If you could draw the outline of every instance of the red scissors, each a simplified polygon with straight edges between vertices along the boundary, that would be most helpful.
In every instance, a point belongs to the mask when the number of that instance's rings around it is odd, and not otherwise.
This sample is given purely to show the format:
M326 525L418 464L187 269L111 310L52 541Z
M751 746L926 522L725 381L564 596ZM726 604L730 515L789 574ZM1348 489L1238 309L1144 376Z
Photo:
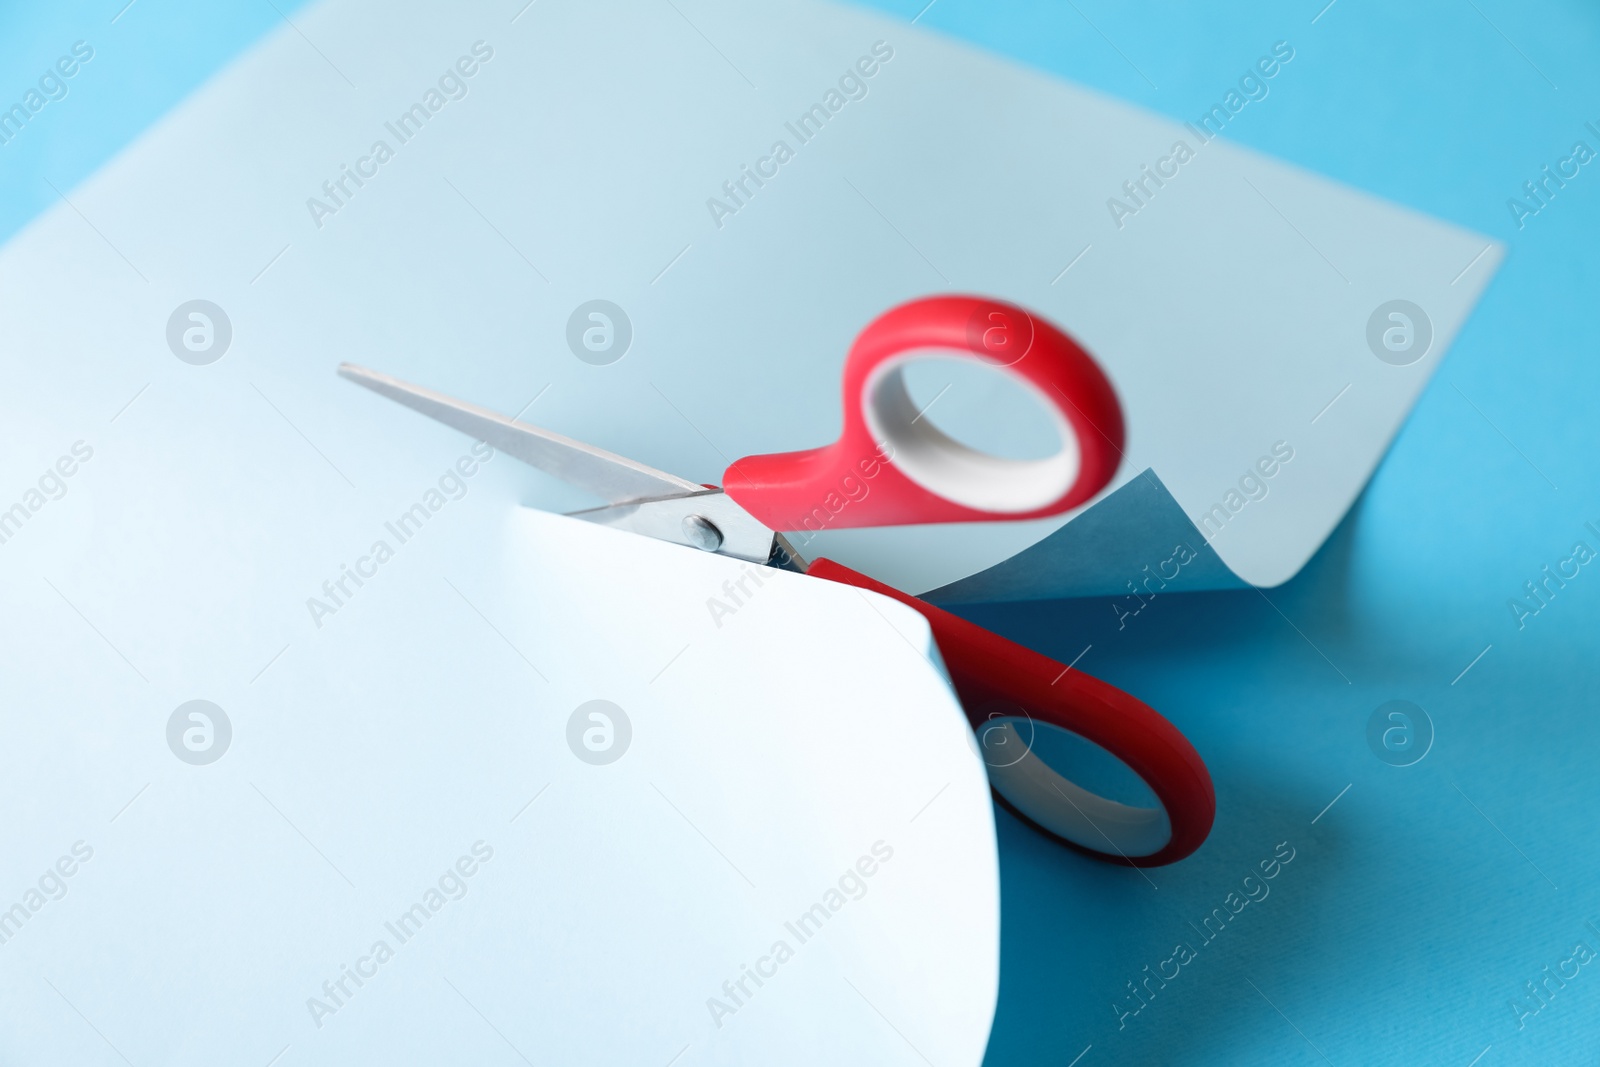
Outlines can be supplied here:
M699 485L572 439L348 363L339 374L455 428L609 502L573 516L710 552L793 570L887 595L919 611L929 622L947 673L982 744L992 786L1003 803L1037 828L1103 860L1140 867L1171 863L1192 853L1207 838L1216 810L1209 771L1189 741L1156 711L1127 693L830 560L803 561L785 532L868 526L1028 519L1061 513L1091 499L1113 476L1121 455L1125 428L1116 395L1098 364L1064 332L1015 305L975 296L939 296L907 302L881 315L858 335L843 368L844 428L838 441L816 450L746 457L728 467L722 488ZM932 356L966 358L1000 368L1034 393L1054 419L1063 450L1041 460L1008 460L969 449L920 416L902 377L907 363ZM1074 784L1061 770L1077 764L1063 756L1062 732L1100 747L1143 781L1155 805L1122 804Z

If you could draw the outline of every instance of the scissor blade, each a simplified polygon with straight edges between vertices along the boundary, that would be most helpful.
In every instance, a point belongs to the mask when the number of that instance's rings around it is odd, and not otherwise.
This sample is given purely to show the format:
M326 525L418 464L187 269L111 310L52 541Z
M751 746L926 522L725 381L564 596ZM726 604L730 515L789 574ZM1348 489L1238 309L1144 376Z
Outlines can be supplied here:
M718 489L705 489L697 494L683 494L661 499L629 502L567 513L571 517L665 541L756 563L779 565L804 571L806 565L789 544ZM774 547L783 547L787 559L779 559Z
M482 441L502 452L612 503L703 492L705 487L550 431L515 421L488 410L359 366L344 362L337 370L341 376Z

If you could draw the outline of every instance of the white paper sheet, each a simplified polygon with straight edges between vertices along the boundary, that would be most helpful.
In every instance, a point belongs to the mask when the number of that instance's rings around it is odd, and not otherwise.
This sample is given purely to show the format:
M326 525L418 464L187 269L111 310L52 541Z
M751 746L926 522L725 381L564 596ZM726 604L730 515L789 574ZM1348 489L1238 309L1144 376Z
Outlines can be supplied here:
M367 495L285 474L298 463L271 455L278 426L249 426L227 400L147 396L66 480L70 490L0 548L0 672L6 691L0 806L8 813L0 864L0 997L7 1006L0 1056L8 1062L267 1063L405 1063L718 1063L921 1062L907 1042L942 1064L980 1062L998 983L998 872L987 782L963 715L934 665L921 616L885 599L789 573L768 572L757 587L738 563L504 503L510 459L494 457L403 542L384 524L423 502L458 456L395 460ZM705 603L742 579L749 595L716 625ZM623 708L622 718L568 720L593 699ZM168 720L191 700L209 701L208 720ZM372 574L338 596L343 564Z

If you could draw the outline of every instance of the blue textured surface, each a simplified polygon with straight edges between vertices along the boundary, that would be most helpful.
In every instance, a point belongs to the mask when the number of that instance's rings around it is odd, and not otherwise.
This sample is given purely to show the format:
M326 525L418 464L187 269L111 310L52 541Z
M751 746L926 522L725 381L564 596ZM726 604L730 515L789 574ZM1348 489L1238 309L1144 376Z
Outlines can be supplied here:
M992 1063L1334 1063L1572 1063L1600 1057L1600 967L1567 963L1565 980L1551 978L1580 941L1600 951L1600 860L1591 829L1599 794L1600 568L1586 566L1521 626L1507 603L1580 540L1600 551L1596 435L1596 239L1600 234L1600 165L1590 164L1520 229L1506 202L1580 139L1598 151L1600 11L1578 0L1523 6L1495 0L1379 4L1363 0L1163 6L980 0L887 1L873 5L926 27L1187 121L1209 108L1275 40L1292 42L1297 59L1228 129L1229 138L1510 243L1510 256L1357 507L1309 568L1280 590L1160 597L1122 624L1108 601L970 609L978 621L1068 661L1125 687L1164 711L1192 738L1213 769L1220 810L1212 841L1191 861L1147 874L1097 865L1051 845L1001 812L1004 912L1002 997L989 1056ZM112 154L296 6L139 0L119 16L114 1L0 8L0 98L15 100L77 39L92 43L96 58L0 152L0 237L11 234ZM1382 763L1367 744L1368 716L1388 699L1412 700L1430 715L1437 739L1422 761L1403 769ZM1283 841L1295 855L1209 943L1197 928ZM1142 1003L1125 985L1160 967L1184 941L1194 956Z
M199 0L101 0L63 0L46 4L27 4L11 0L0 5L0 108L17 103L80 41L94 53L64 84L65 94L47 103L0 147L0 241L10 237L56 199L90 174L251 43L305 5L303 0L275 0L271 3L210 4Z

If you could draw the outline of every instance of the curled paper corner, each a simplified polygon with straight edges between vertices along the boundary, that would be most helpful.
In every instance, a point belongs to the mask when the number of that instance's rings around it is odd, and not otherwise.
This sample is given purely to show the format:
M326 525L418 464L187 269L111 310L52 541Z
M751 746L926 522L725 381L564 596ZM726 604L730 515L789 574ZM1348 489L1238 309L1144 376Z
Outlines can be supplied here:
M1250 585L1225 563L1152 469L1148 468L1039 542L996 565L925 594L925 599L945 605L1016 600L1041 600L1123 594L1172 586L1181 591L1240 589Z

